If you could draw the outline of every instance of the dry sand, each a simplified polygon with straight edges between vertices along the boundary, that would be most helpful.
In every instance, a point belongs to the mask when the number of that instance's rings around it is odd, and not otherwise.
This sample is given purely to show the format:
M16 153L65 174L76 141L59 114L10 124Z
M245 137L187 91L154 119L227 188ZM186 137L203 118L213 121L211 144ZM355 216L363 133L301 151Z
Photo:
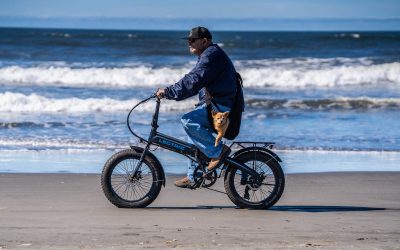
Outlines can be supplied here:
M171 248L186 249L400 249L400 173L396 173L336 173L287 175L285 193L280 201L270 210L251 210L235 208L226 195L204 189L196 190L177 189L173 186L174 176L167 176L167 184L151 207L144 209L118 209L108 202L101 190L99 175L65 174L0 174L0 249L167 249ZM218 189L223 191L221 178L216 185Z

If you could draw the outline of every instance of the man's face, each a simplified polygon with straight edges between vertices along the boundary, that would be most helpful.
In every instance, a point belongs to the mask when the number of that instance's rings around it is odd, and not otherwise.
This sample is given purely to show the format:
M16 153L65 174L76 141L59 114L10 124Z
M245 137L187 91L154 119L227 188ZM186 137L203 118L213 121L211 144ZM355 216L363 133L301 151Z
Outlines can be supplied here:
M200 56L202 52L206 49L208 44L208 40L204 38L199 39L197 38L189 38L188 41L189 48L190 52L191 53L195 55Z

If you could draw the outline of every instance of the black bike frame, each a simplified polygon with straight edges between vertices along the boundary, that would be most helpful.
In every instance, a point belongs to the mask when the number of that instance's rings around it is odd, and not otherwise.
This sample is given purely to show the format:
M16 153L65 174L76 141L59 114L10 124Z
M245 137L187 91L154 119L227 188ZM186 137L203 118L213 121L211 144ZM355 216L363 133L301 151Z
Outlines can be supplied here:
M161 133L157 132L158 124L158 120L160 104L160 98L157 97L156 102L156 107L155 112L153 116L151 125L152 127L145 149L143 151L139 161L133 172L133 177L137 171L140 167L151 145L155 145L166 149L183 155L194 161L198 162L201 159L207 157L201 153L199 149L194 145ZM236 161L232 158L228 157L224 161L236 167L250 175L259 177L259 175L256 171L249 167Z

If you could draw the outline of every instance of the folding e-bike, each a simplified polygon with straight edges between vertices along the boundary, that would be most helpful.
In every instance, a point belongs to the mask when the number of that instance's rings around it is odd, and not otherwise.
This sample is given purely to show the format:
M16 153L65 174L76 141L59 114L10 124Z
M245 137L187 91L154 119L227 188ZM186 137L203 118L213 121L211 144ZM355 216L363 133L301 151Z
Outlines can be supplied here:
M127 123L130 132L140 140L140 142L145 143L145 147L132 146L128 149L115 153L106 163L103 169L101 177L101 183L104 193L110 202L120 208L139 208L148 206L157 198L162 186L165 186L166 177L161 163L149 149L152 144L183 155L198 164L194 172L194 183L189 188L210 188L224 172L224 186L226 193L232 202L241 208L269 208L277 202L283 193L285 182L284 174L280 165L281 160L271 149L275 143L269 142L256 142L242 141L232 142L230 148L241 148L229 156L219 165L218 170L208 171L207 167L209 160L195 145L186 142L157 132L159 111L161 100L154 94L135 105L128 114ZM148 140L143 139L132 130L130 124L130 115L135 108L153 98L156 98L156 106L151 125L151 130Z

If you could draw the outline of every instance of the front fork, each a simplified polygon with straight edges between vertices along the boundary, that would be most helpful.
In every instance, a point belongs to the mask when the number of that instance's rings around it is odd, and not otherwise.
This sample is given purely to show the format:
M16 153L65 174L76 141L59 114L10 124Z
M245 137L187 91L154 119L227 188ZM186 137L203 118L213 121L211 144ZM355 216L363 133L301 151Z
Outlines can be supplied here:
M133 172L132 173L131 178L135 177L137 173L137 172L140 168L145 158L148 151L149 151L150 145L152 143L148 142L142 153L140 158L139 161L135 167Z

